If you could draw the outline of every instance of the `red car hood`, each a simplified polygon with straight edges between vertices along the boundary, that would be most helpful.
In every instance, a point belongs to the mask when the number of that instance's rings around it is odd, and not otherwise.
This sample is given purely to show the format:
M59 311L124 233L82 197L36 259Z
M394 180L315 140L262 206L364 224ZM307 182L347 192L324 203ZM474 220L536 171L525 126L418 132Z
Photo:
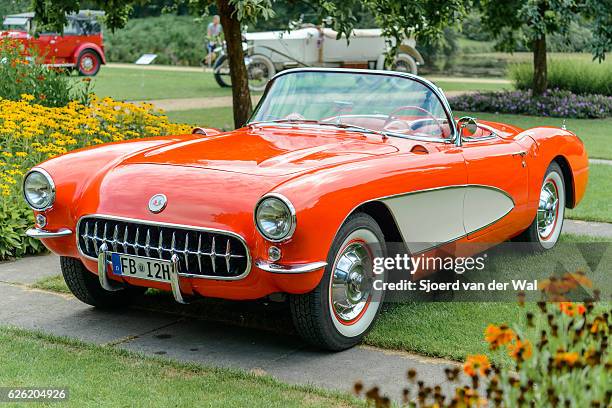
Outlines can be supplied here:
M342 130L322 128L290 128L268 127L252 129L246 128L227 133L174 143L140 153L129 157L122 164L154 164L196 167L254 175L271 176L280 176L380 155L397 152L397 148L384 141L378 135L366 135Z

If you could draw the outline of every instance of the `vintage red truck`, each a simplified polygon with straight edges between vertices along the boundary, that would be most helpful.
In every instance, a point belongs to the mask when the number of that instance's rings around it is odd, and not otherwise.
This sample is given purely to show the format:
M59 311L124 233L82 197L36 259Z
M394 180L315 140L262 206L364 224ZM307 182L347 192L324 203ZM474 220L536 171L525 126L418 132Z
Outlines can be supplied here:
M78 71L81 76L94 76L99 72L101 65L106 63L104 51L102 28L99 19L104 13L100 11L83 10L78 13L67 16L67 22L62 33L43 31L37 32L33 12L10 15L5 17L0 32L0 38L10 38L19 40L25 45L23 53L30 54L33 49L45 65Z

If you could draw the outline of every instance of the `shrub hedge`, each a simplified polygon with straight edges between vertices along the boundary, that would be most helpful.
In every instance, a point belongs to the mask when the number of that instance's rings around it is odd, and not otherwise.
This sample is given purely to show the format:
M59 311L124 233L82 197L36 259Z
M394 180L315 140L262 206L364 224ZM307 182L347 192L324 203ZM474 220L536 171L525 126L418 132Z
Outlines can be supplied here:
M144 53L158 54L155 64L193 66L198 66L206 54L205 47L206 34L208 19L202 20L187 16L163 15L164 16L129 20L125 28L112 32L105 32L105 45L107 60L114 62L124 62L131 63L137 60Z
M570 57L561 59L555 58L548 60L548 85L551 89L555 88L570 91L576 94L597 94L601 95L612 96L612 61L607 60L601 63L590 60L590 55L583 58ZM513 80L517 89L531 89L533 85L533 65L529 63L512 64L509 68L509 75Z
M458 96L448 100L454 110L465 111L517 114L570 118L603 118L612 116L612 97L600 95L577 95L567 91L555 90L550 90L540 97L533 97L531 90L520 90L516 91L492 92L483 92Z

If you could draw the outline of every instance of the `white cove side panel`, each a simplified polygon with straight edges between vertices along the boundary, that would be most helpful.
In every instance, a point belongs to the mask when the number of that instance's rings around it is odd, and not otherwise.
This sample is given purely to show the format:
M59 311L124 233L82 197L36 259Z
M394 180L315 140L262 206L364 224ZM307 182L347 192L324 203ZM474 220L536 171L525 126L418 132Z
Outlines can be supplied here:
M465 192L464 187L457 187L432 190L428 190L387 198L383 200L394 216L405 242L412 253L417 253L446 242L451 241L466 235L461 210Z
M467 186L464 205L464 223L466 232L471 233L486 227L499 220L509 213L514 207L514 203L512 199L502 191L497 189L480 186Z
M404 240L411 252L418 253L445 243L456 240L494 223L509 213L514 207L514 201L503 191L492 187L475 185L455 186L416 192L385 198L380 200L386 204L394 216Z

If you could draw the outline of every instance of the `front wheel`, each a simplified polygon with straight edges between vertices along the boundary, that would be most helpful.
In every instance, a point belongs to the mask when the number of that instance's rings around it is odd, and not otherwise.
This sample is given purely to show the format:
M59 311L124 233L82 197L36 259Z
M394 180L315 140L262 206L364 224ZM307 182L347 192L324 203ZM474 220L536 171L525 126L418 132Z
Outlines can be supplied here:
M76 68L81 76L95 76L99 72L101 64L101 59L97 52L91 49L86 49L80 53L77 59L77 64Z
M329 252L327 260L328 264L319 285L310 293L291 296L290 303L293 320L298 332L305 340L314 345L329 350L337 351L349 348L359 343L372 327L379 313L383 300L383 290L375 290L374 280L385 281L384 274L375 275L373 271L374 258L385 256L386 251L383 233L374 219L367 214L359 213L349 217L338 233Z
M548 168L543 181L541 188L538 207L536 216L532 223L517 239L519 241L529 242L531 250L536 252L551 249L554 247L558 240L562 230L564 219L566 200L566 191L562 171L558 164L553 162Z

